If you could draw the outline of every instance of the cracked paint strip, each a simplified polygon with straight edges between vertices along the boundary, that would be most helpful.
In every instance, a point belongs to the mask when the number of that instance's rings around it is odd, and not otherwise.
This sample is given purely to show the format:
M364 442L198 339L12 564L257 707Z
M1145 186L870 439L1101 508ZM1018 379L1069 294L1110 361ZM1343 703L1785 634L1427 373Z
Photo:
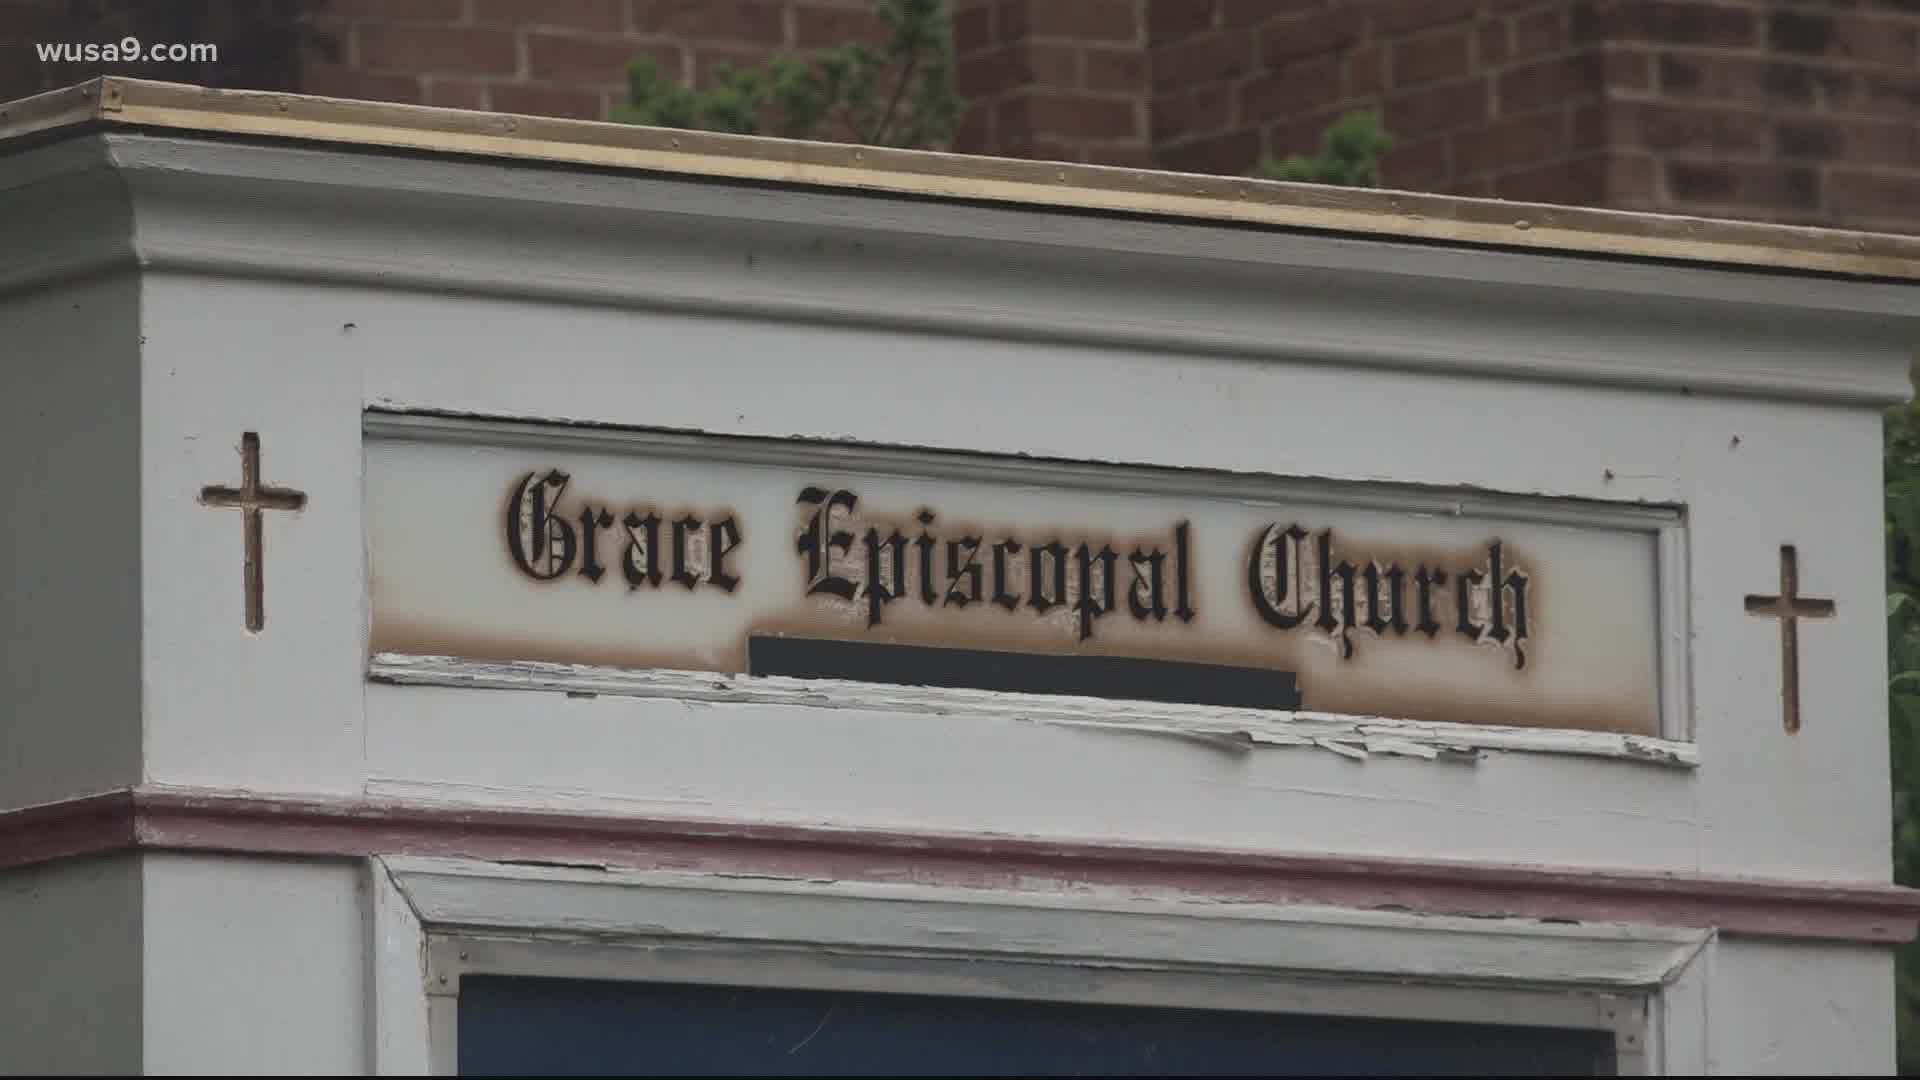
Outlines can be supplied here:
M379 653L370 662L369 679L390 685L549 692L573 695L677 700L691 705L709 703L758 704L1004 718L1044 725L1175 738L1240 756L1262 748L1316 749L1359 762L1378 756L1407 757L1446 765L1474 763L1488 752L1534 753L1609 759L1688 769L1699 766L1698 748L1693 744L1623 733L1500 727L1320 713L1224 708L773 677L731 676L705 672L624 669L539 662L483 662L456 658Z

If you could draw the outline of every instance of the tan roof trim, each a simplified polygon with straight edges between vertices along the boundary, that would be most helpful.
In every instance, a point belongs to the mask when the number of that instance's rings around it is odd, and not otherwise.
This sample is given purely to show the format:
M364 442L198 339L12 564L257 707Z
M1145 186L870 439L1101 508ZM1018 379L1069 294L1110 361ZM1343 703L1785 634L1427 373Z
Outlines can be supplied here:
M174 83L107 77L0 106L0 141L74 125L97 123L498 157L821 187L1146 215L1453 243L1685 261L1920 281L1920 237L1509 202L1503 201L753 137L254 91L217 90Z

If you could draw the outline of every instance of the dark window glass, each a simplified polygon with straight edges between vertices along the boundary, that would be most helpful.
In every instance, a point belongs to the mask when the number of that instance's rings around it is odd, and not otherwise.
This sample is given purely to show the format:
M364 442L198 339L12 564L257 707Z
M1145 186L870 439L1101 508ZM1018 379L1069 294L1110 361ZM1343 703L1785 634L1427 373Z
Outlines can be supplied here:
M892 1075L1421 1074L1611 1075L1615 1065L1609 1032L994 999L670 984L469 976L460 985L458 1061L462 1074Z

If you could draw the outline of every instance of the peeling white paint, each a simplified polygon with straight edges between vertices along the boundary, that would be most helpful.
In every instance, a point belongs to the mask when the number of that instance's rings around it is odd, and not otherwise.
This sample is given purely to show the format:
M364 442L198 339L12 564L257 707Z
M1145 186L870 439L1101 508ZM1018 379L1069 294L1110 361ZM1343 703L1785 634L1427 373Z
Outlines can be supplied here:
M1092 730L1172 737L1239 756L1260 747L1318 749L1361 762L1373 755L1403 756L1444 764L1471 763L1486 751L1572 755L1687 768L1699 765L1698 750L1690 744L1627 734L1492 727L1274 710L1237 709L1045 695L1011 694L962 689L900 687L847 681L717 675L710 672L650 671L530 662L500 663L382 653L370 659L369 677L396 685L438 686L678 700L973 715Z

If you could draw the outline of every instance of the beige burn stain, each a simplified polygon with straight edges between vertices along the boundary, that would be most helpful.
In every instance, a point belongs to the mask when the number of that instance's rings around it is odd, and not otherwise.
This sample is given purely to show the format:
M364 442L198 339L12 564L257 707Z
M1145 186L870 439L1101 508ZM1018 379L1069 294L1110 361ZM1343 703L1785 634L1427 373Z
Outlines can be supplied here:
M1383 567L1397 565L1407 573L1401 594L1410 630L1406 635L1383 635L1357 624L1352 631L1356 661L1361 658L1361 649L1369 644L1391 646L1402 643L1444 649L1474 649L1505 662L1503 677L1527 684L1534 683L1551 650L1543 654L1539 631L1545 598L1553 594L1552 579L1544 576L1525 548L1493 534L1474 544L1457 546L1424 544L1356 542L1334 533L1334 557L1356 566L1356 606L1364 605L1365 583L1357 577L1369 561ZM1488 639L1469 642L1454 630L1458 607L1454 573L1459 569L1484 569L1489 545L1497 539L1503 545L1503 569L1526 575L1529 612L1529 635L1525 642L1526 666L1516 668L1513 648ZM1431 638L1410 628L1418 618L1418 595L1411 576L1422 565L1447 571L1448 584L1432 589L1431 613L1442 629ZM1238 565L1244 578L1244 570L1265 535L1264 527L1241 546ZM1317 638L1324 643L1338 641L1304 625L1299 631L1283 631L1258 623L1264 629ZM1486 623L1490 608L1477 604L1469 610L1475 621ZM1302 550L1313 550L1311 535L1322 530L1313 529ZM1271 586L1274 576L1263 574L1263 579Z
M1184 625L1170 612L1163 622L1135 620L1125 605L1132 578L1124 556L1136 546L1168 552L1165 603L1173 607L1172 529L1122 533L1072 533L940 519L930 528L942 544L935 551L936 572L944 568L945 541L962 535L1091 546L1109 545L1121 554L1115 586L1116 611L1094 621L1094 637L1079 641L1077 615L1065 605L1041 615L1025 604L1026 566L1008 577L1019 585L1023 603L1011 612L987 599L963 608L922 604L917 589L885 606L881 624L869 628L865 600L800 595L791 606L750 621L740 636L719 649L630 647L467 630L424 619L382 613L376 576L371 651L498 662L520 661L745 674L748 638L760 635L1033 653L1169 660L1299 673L1304 711L1466 724L1658 734L1658 715L1653 687L1621 688L1615 702L1640 701L1644 705L1540 700L1537 671L1552 657L1530 636L1527 667L1516 670L1511 649L1487 642L1467 642L1450 630L1456 596L1452 585L1435 592L1435 616L1445 628L1437 635L1381 636L1362 626L1353 630L1354 656L1333 669L1391 663L1392 653L1411 648L1445 649L1486 667L1484 688L1470 695L1421 689L1391 675L1371 680L1360 670L1335 678L1322 671L1336 640L1310 628L1281 632L1250 615L1257 641L1203 628L1209 612L1196 575L1189 579L1196 622ZM1487 543L1461 546L1379 543L1345 539L1335 532L1336 556L1360 566L1365 558L1411 570L1420 563L1452 572L1484 562ZM1528 575L1530 613L1535 629L1553 585L1523 549L1503 542L1513 567ZM912 514L859 515L860 522L913 539L922 527ZM604 542L600 560L617 576L625 530L615 527L619 545ZM982 547L983 597L992 597L991 544ZM735 514L730 506L680 510L710 521ZM1240 546L1239 578L1260 536L1256 533ZM664 547L668 509L659 506ZM501 552L510 570L519 573L502 543ZM804 573L796 573L795 586L804 590Z
M502 662L530 661L637 669L704 670L724 674L745 674L747 639L754 634L1061 655L1092 655L1170 660L1302 673L1303 710L1466 724L1658 734L1650 687L1640 695L1649 704L1638 708L1591 703L1539 701L1526 676L1539 661L1535 653L1525 671L1514 671L1507 650L1463 642L1419 641L1424 647L1479 651L1488 668L1488 688L1472 696L1442 694L1385 680L1315 677L1312 661L1325 659L1327 644L1297 634L1274 631L1256 644L1187 626L1149 627L1134 635L1107 634L1079 643L1022 612L995 607L978 613L990 628L959 633L934 610L892 611L880 627L866 627L864 610L857 604L817 597L751 623L740 637L718 651L623 647L467 631L422 620L376 616L372 651ZM1403 644L1362 629L1355 633L1356 660L1367 650L1384 650ZM895 605L921 607L915 597Z
M1450 699L1411 688L1361 685L1303 678L1303 710L1464 724L1658 734L1653 712L1581 703L1544 703L1523 699L1523 690L1508 690L1472 700ZM728 676L746 673L746 636L714 655L692 650L620 647L466 631L420 619L377 618L371 642L371 652L450 657L479 661L578 664L638 670L710 671ZM1037 647L1021 635L978 635L965 640L897 629L875 634L849 632L848 620L789 615L757 621L748 632L771 635L1069 655L1097 655L1171 660L1282 671L1300 671L1313 646L1294 639L1263 649L1208 638L1188 639L1146 652L1096 640L1080 650Z
M1512 649L1487 640L1468 641L1452 630L1458 607L1452 575L1461 568L1483 568L1493 535L1471 545L1380 543L1348 539L1334 532L1335 556L1362 568L1365 560L1399 565L1410 574L1419 565L1442 568L1450 574L1448 586L1434 591L1434 616L1443 629L1430 640L1425 634L1381 635L1359 625L1352 632L1354 657L1337 662L1344 667L1363 667L1375 662L1389 663L1392 653L1411 648L1438 649L1458 654L1460 662L1484 665L1485 688L1470 696L1406 685L1390 677L1373 680L1356 671L1349 678L1330 678L1313 672L1314 662L1328 656L1338 640L1305 625L1295 631L1272 630L1273 646L1261 651L1261 665L1300 672L1303 710L1462 724L1603 731L1653 736L1660 732L1655 688L1645 685L1617 688L1613 702L1540 700L1541 669L1555 660L1539 633L1542 615L1554 591L1553 581L1523 547L1502 539L1503 567L1527 574L1530 623L1525 668L1515 668ZM1263 535L1257 532L1239 548L1243 571ZM1410 610L1416 602L1410 583L1405 594ZM1484 623L1484 609L1473 614Z

